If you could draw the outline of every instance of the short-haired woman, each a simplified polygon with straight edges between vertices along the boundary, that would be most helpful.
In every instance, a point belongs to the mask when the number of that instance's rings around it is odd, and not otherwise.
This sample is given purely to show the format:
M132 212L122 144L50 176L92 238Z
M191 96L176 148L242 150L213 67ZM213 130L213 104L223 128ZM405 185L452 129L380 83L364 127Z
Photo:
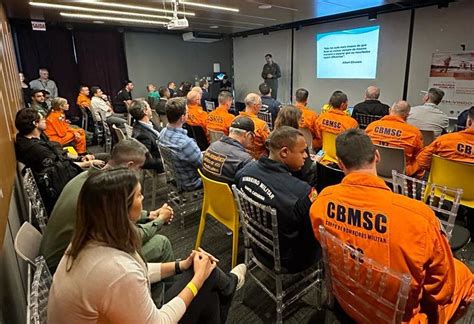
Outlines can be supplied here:
M71 243L61 261L55 274L49 296L48 313L48 323L178 323L224 323L234 292L242 286L245 280L246 266L242 264L237 266L228 274L223 273L216 265L217 259L202 250L194 251L183 261L167 263L146 263L139 254L140 239L132 223L140 216L142 205L141 185L135 173L127 169L111 169L91 175L84 184L79 197L75 232ZM155 305L150 294L150 284L172 276L183 271L165 295L165 303L159 310Z

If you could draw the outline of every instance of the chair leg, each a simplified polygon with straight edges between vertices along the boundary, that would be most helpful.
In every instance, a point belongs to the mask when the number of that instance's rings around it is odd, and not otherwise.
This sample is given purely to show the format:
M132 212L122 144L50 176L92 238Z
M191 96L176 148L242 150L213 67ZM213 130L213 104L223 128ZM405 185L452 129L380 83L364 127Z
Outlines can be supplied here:
M203 209L201 215L200 222L197 235L195 246L195 250L197 250L199 246L200 247L204 230L206 222L206 216L207 214L205 209Z
M282 280L278 275L276 278L276 323L278 324L282 324L283 322L283 300L282 291L283 293L282 284Z
M238 247L239 231L238 226L236 229L235 227L233 231L232 248L232 268L234 268L237 264Z

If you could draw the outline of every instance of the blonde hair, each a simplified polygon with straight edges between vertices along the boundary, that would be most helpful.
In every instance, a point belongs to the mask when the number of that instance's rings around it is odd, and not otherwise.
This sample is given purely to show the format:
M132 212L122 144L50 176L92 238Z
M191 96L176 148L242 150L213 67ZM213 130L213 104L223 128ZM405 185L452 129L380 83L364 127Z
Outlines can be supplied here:
M55 110L60 110L63 105L67 104L67 100L65 98L59 97L57 97L53 99L51 103L51 109L57 111Z

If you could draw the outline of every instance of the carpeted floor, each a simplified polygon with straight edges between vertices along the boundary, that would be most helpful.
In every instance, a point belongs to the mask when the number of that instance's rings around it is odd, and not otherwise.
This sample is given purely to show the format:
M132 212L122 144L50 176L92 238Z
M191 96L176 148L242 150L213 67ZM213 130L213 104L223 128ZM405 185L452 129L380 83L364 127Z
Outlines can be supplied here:
M245 285L245 297L241 290L236 294L230 311L227 323L250 323L254 324L275 322L275 304L252 279L248 279ZM285 312L284 322L297 324L308 323L342 323L349 322L340 313L327 310L317 310L317 291L313 290ZM200 210L186 217L184 227L178 218L173 223L164 227L161 233L169 238L173 245L176 258L185 258L194 247L200 219ZM230 271L231 265L232 236L226 234L226 229L212 218L208 218L202 241L201 247L212 254L220 260L219 265L224 271ZM144 186L144 208L150 210L152 206L151 197L151 181L147 179ZM166 201L166 193L163 177L159 186L160 192L156 199L156 209ZM474 261L472 257L474 250L474 244L470 242L465 255L470 260L466 263L474 270ZM243 237L239 237L239 243L238 264L244 261ZM465 318L457 323L472 323L469 319ZM474 305L470 310L474 312Z

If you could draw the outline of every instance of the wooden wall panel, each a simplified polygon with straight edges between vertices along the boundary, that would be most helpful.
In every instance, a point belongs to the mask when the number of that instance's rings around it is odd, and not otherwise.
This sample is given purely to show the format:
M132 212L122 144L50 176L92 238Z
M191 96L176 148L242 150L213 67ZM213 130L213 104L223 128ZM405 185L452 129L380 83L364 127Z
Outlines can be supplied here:
M14 151L14 138L15 134L14 119L16 112L22 105L21 87L19 81L17 65L15 57L11 32L5 12L2 4L0 2L0 242L3 242L8 215L9 208L16 172L16 159Z

